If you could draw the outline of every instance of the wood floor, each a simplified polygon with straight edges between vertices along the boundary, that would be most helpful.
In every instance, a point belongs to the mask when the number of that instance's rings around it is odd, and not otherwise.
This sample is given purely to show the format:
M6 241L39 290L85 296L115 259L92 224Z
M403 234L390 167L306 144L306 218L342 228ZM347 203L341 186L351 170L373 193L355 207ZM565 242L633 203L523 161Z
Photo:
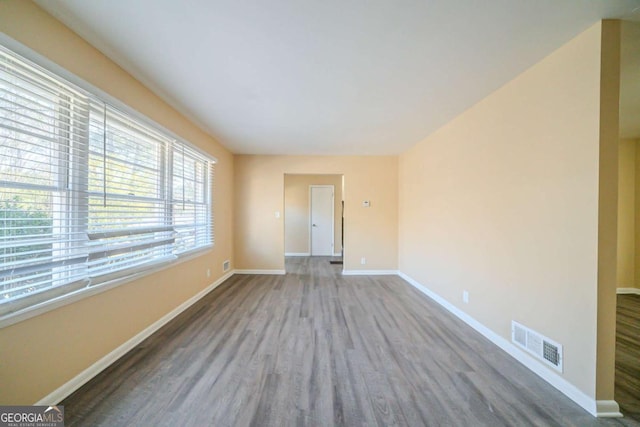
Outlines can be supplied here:
M64 401L67 426L376 426L520 426L524 425L553 426L640 425L631 419L596 419L442 308L396 276L342 276L340 265L330 265L327 258L288 258L286 276L234 276Z
M629 295L619 294L617 298L616 350L616 370L615 399L619 403L624 414L640 421L640 295Z

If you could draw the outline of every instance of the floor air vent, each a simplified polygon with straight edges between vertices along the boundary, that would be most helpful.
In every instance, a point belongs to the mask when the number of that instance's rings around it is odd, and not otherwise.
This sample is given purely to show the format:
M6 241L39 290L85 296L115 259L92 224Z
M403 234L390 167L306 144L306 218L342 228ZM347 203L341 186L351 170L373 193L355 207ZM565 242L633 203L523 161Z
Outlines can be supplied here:
M229 270L230 268L230 262L231 261L227 260L223 262L223 272L225 272Z
M563 371L562 356L562 346L538 333L512 320L512 342L552 367L561 372Z

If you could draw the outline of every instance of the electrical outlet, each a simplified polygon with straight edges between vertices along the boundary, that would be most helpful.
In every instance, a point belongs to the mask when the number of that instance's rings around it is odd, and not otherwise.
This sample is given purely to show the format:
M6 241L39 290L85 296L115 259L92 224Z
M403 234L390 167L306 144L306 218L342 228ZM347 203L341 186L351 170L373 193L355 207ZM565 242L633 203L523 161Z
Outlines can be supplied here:
M367 258L363 257L361 259L361 265L365 265L366 263L366 259Z
M464 289L462 296L463 302L465 303L469 303L469 292L465 290Z
M207 278L209 278L211 273L209 268L208 270L207 268L206 273Z

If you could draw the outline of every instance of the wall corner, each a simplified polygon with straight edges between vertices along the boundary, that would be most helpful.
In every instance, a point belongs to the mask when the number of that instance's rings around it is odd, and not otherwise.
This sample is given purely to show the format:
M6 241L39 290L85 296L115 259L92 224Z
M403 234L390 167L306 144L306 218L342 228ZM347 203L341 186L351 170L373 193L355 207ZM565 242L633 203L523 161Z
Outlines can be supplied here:
M613 401L615 377L615 352L617 253L618 177L619 104L620 84L620 59L621 25L620 20L603 20L601 29L600 98L598 222L598 248L597 313L596 378L596 401Z

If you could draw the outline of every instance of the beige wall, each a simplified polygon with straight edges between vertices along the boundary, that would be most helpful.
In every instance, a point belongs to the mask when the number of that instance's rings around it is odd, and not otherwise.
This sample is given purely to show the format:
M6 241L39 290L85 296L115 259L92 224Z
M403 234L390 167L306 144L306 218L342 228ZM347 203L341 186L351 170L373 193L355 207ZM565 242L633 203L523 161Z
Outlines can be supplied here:
M640 288L640 149L638 149L639 140L631 139L621 139L619 147L619 188L618 211L618 235L617 284L618 288Z
M0 329L0 404L32 404L47 395L192 296L196 294L222 275L221 263L232 256L232 197L233 157L227 150L164 102L114 63L31 2L20 0L2 0L0 4L0 30L80 77L115 97L218 158L214 188L215 248L203 255L158 273L7 327ZM211 269L211 278L206 278L206 269Z
M640 22L626 21L621 21L621 81L620 104L620 136L623 138L631 138L636 139L640 138L640 80L638 77L638 71L640 68Z
M634 279L631 283L632 287L640 288L640 150L638 146L640 140L635 140L635 166L634 199L633 211L635 228L634 226L633 238L634 242ZM628 208L624 211L628 213Z
M636 282L635 276L636 266L636 235L635 231L636 215L636 140L621 139L619 147L619 188L618 211L618 247L617 270L617 287L622 288L634 287Z
M310 210L309 193L311 185L332 185L334 189L334 254L339 254L341 250L341 213L342 191L342 175L296 175L286 174L284 180L284 219L285 241L285 253L310 254L310 241L309 218Z
M564 345L564 378L591 397L596 396L596 329L598 325L599 199L601 40L602 27L600 23L580 35L403 154L399 164L399 269L510 341L510 324L514 319ZM469 304L462 304L462 293L469 290ZM615 299L615 275L610 291Z
M338 174L344 176L345 226L344 245L345 249L344 270L397 270L397 211L398 165L396 156L262 156L240 155L235 157L235 241L235 260L237 269L255 269L284 270L284 224L282 218L275 218L275 211L283 212L284 206L284 174ZM371 200L371 207L366 208L361 205L363 200ZM367 265L360 265L360 257L366 257Z

